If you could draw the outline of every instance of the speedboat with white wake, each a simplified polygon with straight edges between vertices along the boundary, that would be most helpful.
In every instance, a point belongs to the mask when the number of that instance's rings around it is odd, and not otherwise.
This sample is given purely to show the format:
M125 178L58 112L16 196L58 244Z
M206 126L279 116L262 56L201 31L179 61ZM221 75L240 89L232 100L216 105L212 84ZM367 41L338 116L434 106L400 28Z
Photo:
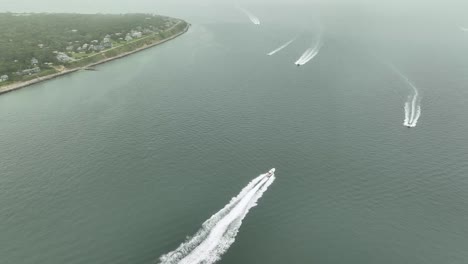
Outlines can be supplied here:
M175 250L165 254L160 257L160 264L212 264L220 260L222 255L226 252L234 241L244 219L251 208L257 205L258 201L267 190L270 185L275 181L275 169L271 168L267 173L263 173L254 179L236 196L223 208L205 221L195 235L189 238L184 242Z
M267 172L266 175L268 177L269 177L273 176L275 172L275 168L273 168Z

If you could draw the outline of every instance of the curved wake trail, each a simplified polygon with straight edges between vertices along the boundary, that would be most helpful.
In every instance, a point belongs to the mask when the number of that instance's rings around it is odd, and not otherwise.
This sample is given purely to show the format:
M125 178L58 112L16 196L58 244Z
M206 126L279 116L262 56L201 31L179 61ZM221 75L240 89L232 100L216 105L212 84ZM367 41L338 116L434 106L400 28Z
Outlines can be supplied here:
M262 174L253 180L235 197L222 209L203 223L202 227L194 236L183 243L175 250L160 257L160 264L194 264L199 263L208 264L216 262L229 247L233 243L244 218L251 208L255 206L258 200L272 183L275 179L275 175L266 178L266 174Z
M418 119L421 114L421 109L419 103L419 93L417 88L404 76L404 78L408 84L413 90L414 94L413 94L411 102L410 101L411 108L409 121L407 126L410 127L415 127Z
M315 57L319 52L322 45L321 39L319 39L315 45L315 46L306 50L301 56L294 64L301 66L305 64Z
M318 53L318 50L314 49L308 49L295 63L297 65L301 66L305 64L315 57Z
M308 58L313 51L313 48L308 48L295 63L297 65L303 65L302 63L304 62L306 58Z
M421 109L420 105L418 105L416 114L413 120L412 121L411 126L414 127L415 127L421 114Z
M276 49L268 53L267 55L271 56L280 51L288 46L297 39L295 38L297 37L294 38L282 45Z
M256 25L260 25L260 21L259 18L254 15L250 12L245 9L238 7L245 15L247 15L251 22Z
M406 102L404 107L405 113L405 117L403 125L405 126L409 126L409 122L410 118L409 119L410 111L410 107L409 102Z
M418 94L416 88L415 90L415 94L413 95L413 99L411 103L411 111L410 120L410 124L412 124L415 117L416 111L416 102Z
M419 118L421 115L421 108L420 103L419 92L417 88L412 84L410 80L397 69L392 65L389 66L393 69L394 73L395 72L405 81L407 85L411 87L413 91L412 95L408 97L408 101L405 104L405 119L403 125L409 127L415 127Z

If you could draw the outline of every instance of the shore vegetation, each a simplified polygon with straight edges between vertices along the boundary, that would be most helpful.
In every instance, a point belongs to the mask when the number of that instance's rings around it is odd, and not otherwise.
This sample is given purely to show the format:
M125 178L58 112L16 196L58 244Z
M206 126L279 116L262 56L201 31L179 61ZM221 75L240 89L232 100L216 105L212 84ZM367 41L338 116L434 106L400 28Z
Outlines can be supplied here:
M187 28L187 23L183 20L152 14L61 14L39 13L0 13L0 86L26 81L82 67L118 56L164 40L178 34Z

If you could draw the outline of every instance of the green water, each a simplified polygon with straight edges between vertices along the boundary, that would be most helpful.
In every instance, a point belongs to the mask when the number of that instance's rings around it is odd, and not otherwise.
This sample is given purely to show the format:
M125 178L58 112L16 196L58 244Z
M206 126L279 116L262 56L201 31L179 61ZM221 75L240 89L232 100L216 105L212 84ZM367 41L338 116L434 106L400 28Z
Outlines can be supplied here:
M237 23L195 23L189 32L174 41L101 66L94 72L83 71L0 96L0 263L10 264L137 263L154 263L163 254L175 249L188 236L193 235L204 221L219 210L253 178L273 167L277 167L276 180L245 218L235 241L219 263L360 263L462 264L468 262L468 185L467 96L468 39L455 29L441 36L442 28L437 29L437 38L428 33L415 37L414 29L402 25L386 28L387 33L376 33L370 41L359 41L344 30L324 29L324 46L313 60L299 68L292 63L314 42L319 27L307 29L265 22L259 28L240 19ZM403 128L403 105L411 90L381 61L393 63L421 90L422 115L416 128ZM298 34L298 40L271 58L265 54ZM381 45L371 52L367 46Z

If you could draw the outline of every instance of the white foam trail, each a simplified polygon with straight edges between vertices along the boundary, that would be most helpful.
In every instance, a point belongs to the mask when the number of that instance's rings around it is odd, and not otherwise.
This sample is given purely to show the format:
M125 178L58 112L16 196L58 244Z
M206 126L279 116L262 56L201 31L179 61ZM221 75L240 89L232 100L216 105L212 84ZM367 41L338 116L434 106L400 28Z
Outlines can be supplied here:
M256 178L251 181L247 186L243 188L239 194L231 199L229 203L222 209L212 216L202 224L202 227L194 236L183 243L175 250L160 257L161 263L178 263L173 260L177 260L178 257L182 255L182 256L189 252L199 244L207 235L213 226L233 208L239 201L241 199L267 174L262 174Z
M300 66L305 64L315 57L319 52L322 45L321 38L319 38L319 39L315 45L315 46L306 50L301 56L294 64L299 65L301 65Z
M310 47L312 48L308 48L295 63L296 64L300 64L300 65L304 64L306 60L312 56L316 56L312 54L315 52L316 47Z
M310 55L313 51L313 49L312 48L308 48L300 57L295 63L297 65L302 65L302 63L305 59L306 58L310 56Z
M459 28L461 31L468 32L468 28L460 26Z
M409 113L410 111L409 102L406 102L404 107L405 113L405 117L403 125L405 126L409 126Z
M412 99L405 103L405 118L404 125L410 127L415 127L418 120L421 114L421 110L420 103L419 93L418 89L414 86L408 78L400 72L397 68L392 65L389 66L407 83L407 85L411 87L413 91Z
M418 103L418 99L419 93L417 88L405 77L406 82L409 84L412 89L413 89L414 93L411 103L411 112L409 122L410 127L415 127L416 125L417 119L420 115L420 106ZM419 115L418 117L417 111L419 111Z
M294 38L282 45L276 49L268 53L267 55L271 56L280 51L288 46L297 39L295 38L297 37Z
M310 61L311 60L318 54L318 50L314 50L305 58L304 59L300 64L303 65Z
M413 99L411 103L411 108L410 123L413 123L415 118L416 110L416 105L418 97L418 93L419 95L417 88L407 79L408 84L413 88L414 92Z
M195 236L183 243L175 250L160 257L161 264L194 264L198 263L209 264L219 260L221 255L227 250L234 241L243 219L251 208L256 205L258 200L272 183L275 179L274 175L270 177L265 177L266 174L262 174L252 181L235 197L221 210L204 223L201 229L197 232Z
M420 105L418 105L416 114L413 120L412 121L411 126L414 127L415 127L421 114L421 109Z
M260 21L258 17L257 17L247 10L243 8L238 7L242 12L246 14L253 24L258 25L260 25Z
M311 60L318 54L318 50L314 49L308 49L295 63L297 65L303 65L310 61Z

